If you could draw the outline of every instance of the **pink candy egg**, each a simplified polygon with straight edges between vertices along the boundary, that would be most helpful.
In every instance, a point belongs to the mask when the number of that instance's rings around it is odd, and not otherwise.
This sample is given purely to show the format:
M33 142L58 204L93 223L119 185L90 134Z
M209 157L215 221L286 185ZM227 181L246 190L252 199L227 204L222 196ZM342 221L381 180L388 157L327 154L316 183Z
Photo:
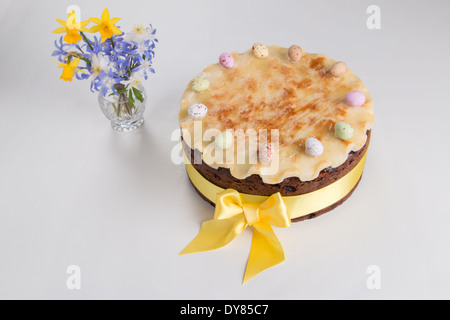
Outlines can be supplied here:
M234 58L231 54L227 53L224 53L220 55L219 60L220 64L225 68L231 68L233 67L235 62Z
M259 158L261 163L265 164L269 164L274 159L276 150L275 149L274 145L271 143L263 143L259 148Z
M346 94L345 99L348 104L355 107L361 106L365 103L366 99L366 98L363 92L355 90L356 91L351 91Z

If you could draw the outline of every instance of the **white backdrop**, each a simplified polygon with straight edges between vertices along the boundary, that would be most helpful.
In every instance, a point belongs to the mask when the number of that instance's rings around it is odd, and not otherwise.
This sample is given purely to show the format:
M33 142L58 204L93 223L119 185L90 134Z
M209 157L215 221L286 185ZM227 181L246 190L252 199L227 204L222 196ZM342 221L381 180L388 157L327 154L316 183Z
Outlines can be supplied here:
M0 11L0 194L0 298L82 299L432 299L450 298L450 260L448 246L450 242L449 178L448 163L450 157L448 123L450 116L449 1L261 1L48 1L2 0ZM172 132L177 129L179 100L189 80L209 64L216 62L222 52L248 50L254 42L284 46L298 44L309 52L319 52L344 61L366 84L374 98L376 120L365 174L359 187L346 203L329 214L276 231L286 253L286 261L241 286L252 235L249 229L226 247L213 252L183 256L177 255L197 233L202 221L212 218L213 208L198 197L189 184L183 166L171 163L171 152L176 143L170 140ZM131 134L115 133L98 108L96 95L91 93L87 82L75 81L68 83L59 80L60 71L50 58L56 36L50 32L59 26L55 19L65 17L65 8L72 4L80 5L83 19L100 15L104 7L108 7L112 16L123 17L118 24L125 30L135 23L152 23L158 30L159 43L154 64L157 73L145 83L149 101L144 127ZM381 30L368 30L366 9L371 3L381 7ZM82 290L68 290L66 269L72 265L80 266ZM367 286L370 266L379 267L381 288L372 290Z

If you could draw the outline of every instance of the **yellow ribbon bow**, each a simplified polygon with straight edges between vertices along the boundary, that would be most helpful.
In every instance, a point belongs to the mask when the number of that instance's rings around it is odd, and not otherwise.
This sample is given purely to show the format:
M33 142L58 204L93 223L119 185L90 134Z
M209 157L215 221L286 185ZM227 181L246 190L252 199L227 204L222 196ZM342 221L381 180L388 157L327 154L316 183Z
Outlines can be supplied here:
M291 223L286 206L280 193L273 194L260 205L242 201L240 193L233 189L227 189L217 195L216 207L214 217L214 219L204 222L199 233L180 254L180 255L207 251L217 249L224 246L230 242L241 233L242 233L248 225L253 227L253 234L251 248L244 278L243 284L264 270L282 262L285 258L283 249L271 226L280 227L289 227Z

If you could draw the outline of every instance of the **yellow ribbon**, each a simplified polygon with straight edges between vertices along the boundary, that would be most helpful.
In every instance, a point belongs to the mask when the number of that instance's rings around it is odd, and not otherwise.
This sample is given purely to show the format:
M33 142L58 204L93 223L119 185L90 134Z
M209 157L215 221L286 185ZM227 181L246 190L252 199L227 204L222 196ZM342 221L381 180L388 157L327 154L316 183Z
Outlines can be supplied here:
M312 192L295 196L284 196L283 198L286 204L290 218L294 219L319 211L336 203L344 197L355 187L362 175L367 157L367 151L357 165L344 176L338 180L325 187ZM201 175L190 162L184 151L184 157L186 170L189 178L198 191L210 201L215 203L217 194L226 190L212 183ZM269 196L255 195L240 193L245 202L250 202L258 204L264 202Z
M222 247L230 242L248 226L253 226L253 235L251 248L243 284L262 271L284 261L284 253L281 245L271 227L287 227L291 225L291 219L301 217L319 211L332 205L343 198L355 187L362 175L367 155L367 151L358 164L346 175L330 185L312 192L295 196L287 196L283 197L278 193L268 196L253 195L240 193L233 189L224 189L215 185L202 176L194 167L184 153L184 157L187 172L191 181L200 193L216 205L214 219L204 222L199 233L192 241L179 255L213 250Z
M217 195L216 206L214 219L204 222L199 233L185 249L179 255L213 250L224 246L230 242L241 233L242 233L248 225L253 227L253 234L251 248L243 283L244 283L262 271L275 265L283 261L285 258L283 249L271 226L280 227L288 227L292 224L288 215L286 206L280 193L276 193L269 197L260 205L242 201L240 193L233 189L228 189Z

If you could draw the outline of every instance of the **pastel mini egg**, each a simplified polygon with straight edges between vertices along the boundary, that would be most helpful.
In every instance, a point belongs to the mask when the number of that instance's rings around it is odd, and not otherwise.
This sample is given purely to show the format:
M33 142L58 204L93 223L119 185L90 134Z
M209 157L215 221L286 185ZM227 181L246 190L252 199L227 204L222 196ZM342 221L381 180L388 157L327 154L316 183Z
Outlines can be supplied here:
M188 109L188 113L191 118L195 120L199 120L205 117L207 113L208 109L204 104L198 103L193 103Z
M352 106L356 107L361 106L365 103L366 99L366 98L363 92L356 90L355 90L347 93L345 97L346 102L351 106Z
M297 62L301 59L303 55L303 51L300 47L296 45L292 45L288 50L288 55L291 61L293 62Z
M191 88L195 91L200 92L208 89L210 85L209 80L201 76L198 76L191 80Z
M352 126L345 122L339 121L338 123L337 121L334 127L336 137L342 140L346 140L350 139L353 135L354 134L354 130L352 127Z
M214 142L217 147L222 149L226 149L230 148L233 144L234 142L234 138L233 134L229 131L226 130L215 136L215 138Z
M324 149L322 144L318 139L314 138L310 137L312 138L308 138L305 143L305 150L307 154L313 157L317 157L321 155L323 153Z
M220 64L225 68L231 68L233 67L235 62L234 58L231 54L227 53L224 53L220 55L219 60Z
M269 164L274 159L275 155L275 148L273 144L271 143L264 143L259 146L258 154L259 152L259 159L261 163L265 164Z
M340 77L344 75L348 70L346 63L341 61L337 61L339 62L334 63L331 68L330 70L330 74L335 77Z
M255 43L252 48L252 50L254 54L257 58L266 58L269 54L268 48L261 43Z

